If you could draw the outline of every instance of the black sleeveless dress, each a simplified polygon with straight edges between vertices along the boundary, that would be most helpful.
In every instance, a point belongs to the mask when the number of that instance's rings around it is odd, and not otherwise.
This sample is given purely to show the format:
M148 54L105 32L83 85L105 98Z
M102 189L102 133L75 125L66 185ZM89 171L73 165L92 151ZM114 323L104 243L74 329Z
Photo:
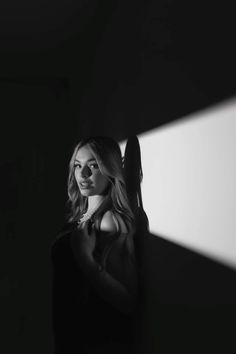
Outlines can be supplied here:
M90 285L88 281L79 268L74 258L70 244L70 236L77 224L67 224L67 225L53 244L51 250L53 269L52 308L53 327L54 335L54 354L115 354L117 353L130 354L135 352L133 339L134 315L129 315L121 313L110 304L103 300ZM97 260L102 256L102 251L99 247L99 242L96 242L95 253Z

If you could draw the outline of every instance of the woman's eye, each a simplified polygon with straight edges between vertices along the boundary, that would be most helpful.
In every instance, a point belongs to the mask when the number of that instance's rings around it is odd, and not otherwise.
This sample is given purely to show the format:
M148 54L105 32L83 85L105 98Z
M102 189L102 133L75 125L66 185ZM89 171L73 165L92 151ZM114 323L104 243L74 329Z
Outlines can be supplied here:
M98 169L99 168L98 164L94 163L95 164L91 164L89 167L93 169Z
M81 166L80 164L76 164L75 166L74 164L74 168L77 169L79 168L80 170Z

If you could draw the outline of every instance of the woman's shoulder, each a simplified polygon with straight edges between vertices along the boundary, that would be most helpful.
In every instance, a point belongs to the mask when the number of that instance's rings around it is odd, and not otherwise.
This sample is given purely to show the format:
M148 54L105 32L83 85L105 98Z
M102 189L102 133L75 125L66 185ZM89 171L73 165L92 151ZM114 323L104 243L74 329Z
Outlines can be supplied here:
M129 228L127 224L123 215L114 210L110 209L109 209L102 215L100 223L100 230L106 232L115 232L123 234L128 234L130 230L130 226Z
M100 223L100 230L106 232L118 232L119 230L119 226L117 220L113 211L112 210L108 210L102 215Z

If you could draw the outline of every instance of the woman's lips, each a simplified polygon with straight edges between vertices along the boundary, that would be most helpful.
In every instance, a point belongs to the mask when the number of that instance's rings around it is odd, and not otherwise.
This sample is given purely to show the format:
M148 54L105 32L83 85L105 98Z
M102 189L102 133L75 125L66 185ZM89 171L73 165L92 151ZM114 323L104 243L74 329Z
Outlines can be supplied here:
M80 182L80 188L83 189L90 189L92 186L93 185L89 182Z

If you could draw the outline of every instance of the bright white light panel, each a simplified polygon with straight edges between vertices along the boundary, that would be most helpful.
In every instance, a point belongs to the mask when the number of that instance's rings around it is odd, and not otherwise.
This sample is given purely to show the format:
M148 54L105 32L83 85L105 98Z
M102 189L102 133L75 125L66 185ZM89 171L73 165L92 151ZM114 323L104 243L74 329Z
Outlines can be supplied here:
M232 267L236 268L236 100L233 99L224 103L199 112L180 120L148 132L139 136L141 150L144 179L142 185L142 191L144 208L148 216L150 224L150 232L161 236L174 242L199 252ZM121 148L124 153L125 144L123 141Z

